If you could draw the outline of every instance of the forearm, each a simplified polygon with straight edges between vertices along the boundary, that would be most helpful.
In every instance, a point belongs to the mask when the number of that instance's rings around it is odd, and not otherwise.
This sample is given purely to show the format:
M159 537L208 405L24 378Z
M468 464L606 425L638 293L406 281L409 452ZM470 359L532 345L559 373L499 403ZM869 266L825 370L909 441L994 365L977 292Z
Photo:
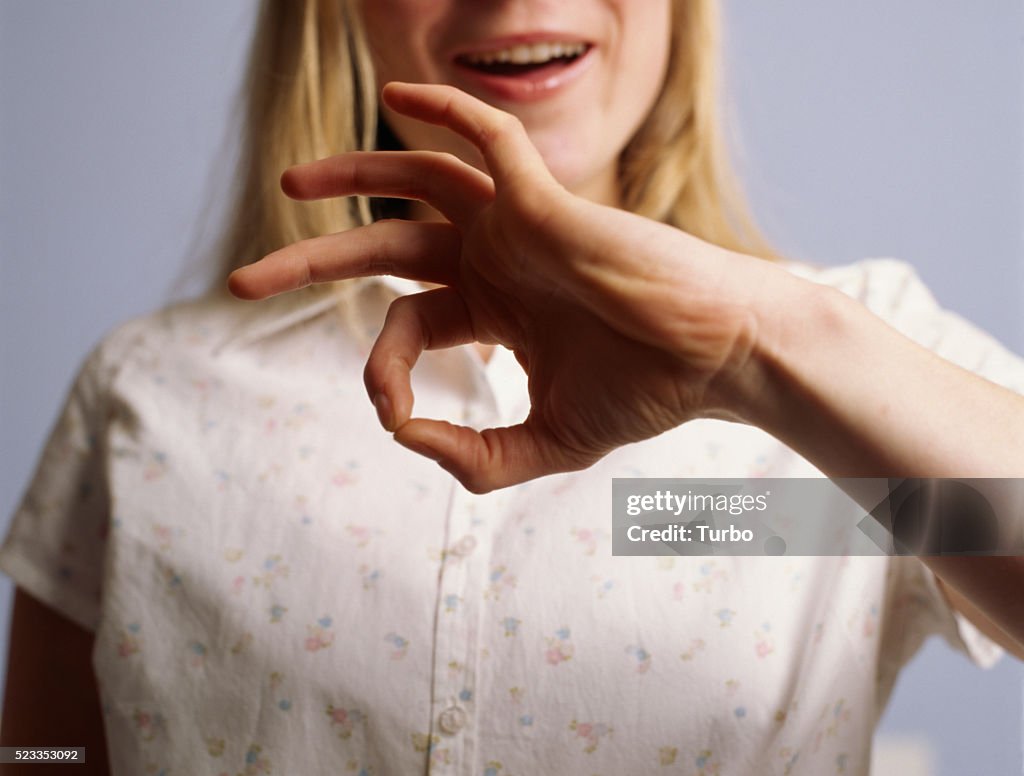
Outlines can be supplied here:
M0 724L0 746L81 746L86 748L85 768L70 770L75 773L107 776L110 771L98 685L92 666L94 635L42 603L20 588L16 588L13 604L2 724ZM16 764L0 765L0 776L16 776L24 771L41 776L52 772L66 774L66 766L42 763L29 769Z
M791 297L764 301L783 314L764 312L758 344L743 380L734 383L737 416L774 434L831 477L909 477L1008 478L1024 476L1024 398L946 361L896 331L853 300L833 290L798 282L782 287ZM958 591L1019 644L1024 644L1024 557L983 558L930 557L922 559L950 586ZM1003 530L1019 530L1018 515L999 514Z
M759 316L762 326L749 377L736 388L740 416L794 447L830 477L1024 477L1024 398L944 360L898 332L861 305L838 291L799 281L786 291L790 297Z

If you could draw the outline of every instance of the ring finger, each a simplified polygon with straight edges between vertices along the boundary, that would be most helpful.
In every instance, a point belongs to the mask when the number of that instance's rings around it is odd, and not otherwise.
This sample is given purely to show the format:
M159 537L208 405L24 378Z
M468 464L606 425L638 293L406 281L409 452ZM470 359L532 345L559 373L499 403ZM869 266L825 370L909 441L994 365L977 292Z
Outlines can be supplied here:
M373 275L388 275L443 285L454 285L458 282L461 236L457 228L447 223L417 223L399 220L384 220L365 226L329 235L299 241L271 253L255 263L234 271L228 278L229 289L237 297L254 300L305 287L312 284Z

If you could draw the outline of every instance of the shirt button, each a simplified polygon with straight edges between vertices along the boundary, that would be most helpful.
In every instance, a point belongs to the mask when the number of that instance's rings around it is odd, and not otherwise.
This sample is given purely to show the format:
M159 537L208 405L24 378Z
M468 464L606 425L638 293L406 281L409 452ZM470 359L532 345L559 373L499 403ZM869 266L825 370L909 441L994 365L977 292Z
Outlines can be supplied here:
M439 725L442 732L452 735L456 734L465 727L467 720L467 713L461 706L452 706L443 710L439 716Z
M474 536L470 535L466 535L457 541L451 548L451 552L458 557L464 557L470 554L476 546L476 540Z

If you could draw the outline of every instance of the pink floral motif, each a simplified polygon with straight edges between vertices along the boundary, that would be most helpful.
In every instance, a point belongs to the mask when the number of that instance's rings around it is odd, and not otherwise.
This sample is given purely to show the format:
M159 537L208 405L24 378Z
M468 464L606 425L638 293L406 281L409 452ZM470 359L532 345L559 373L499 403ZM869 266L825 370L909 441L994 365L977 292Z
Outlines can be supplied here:
M326 713L330 720L331 728L337 731L339 738L344 739L350 738L354 730L356 725L364 722L366 718L362 711L355 709L347 709L329 704L326 708Z
M331 479L332 484L341 487L356 483L359 479L351 472L343 469L336 472Z
M166 551L170 549L175 539L179 538L184 535L184 531L179 527L174 527L159 523L153 523L151 528L158 547L162 551Z
M754 632L755 644L755 653L758 658L762 659L775 651L774 639L771 633L771 623L766 621Z
M596 532L589 528L584 527L582 528L573 528L571 532L577 541L582 544L586 555L592 555L596 552L598 539Z
M136 623L130 623L125 630L121 631L117 646L118 657L125 658L140 652L141 648L140 626Z
M775 651L775 640L771 634L771 622L763 622L758 630L754 632L754 651L758 657L766 657Z
M330 629L332 626L332 619L328 616L323 616L315 623L307 627L307 637L305 640L305 649L310 652L314 652L331 646L334 642L334 633Z
M673 584L672 591L672 601L683 601L685 590L685 586L683 582L678 581Z
M354 524L347 524L346 529L350 538L356 542L356 546L361 548L367 546L371 539L382 534L381 530L368 525Z
M545 659L548 664L554 666L571 659L574 652L574 647L570 640L570 632L567 627L563 627L555 631L552 637L546 637L547 647L545 651Z
M164 720L160 712L152 713L138 709L135 709L133 713L133 719L140 737L143 741L151 741L161 732L164 726Z
M614 730L604 723L580 722L574 719L570 724L570 730L575 731L577 736L587 741L583 751L588 754L592 753L597 749L600 739L610 735Z
M450 747L440 747L432 746L430 750L430 760L433 765L449 765L453 762Z

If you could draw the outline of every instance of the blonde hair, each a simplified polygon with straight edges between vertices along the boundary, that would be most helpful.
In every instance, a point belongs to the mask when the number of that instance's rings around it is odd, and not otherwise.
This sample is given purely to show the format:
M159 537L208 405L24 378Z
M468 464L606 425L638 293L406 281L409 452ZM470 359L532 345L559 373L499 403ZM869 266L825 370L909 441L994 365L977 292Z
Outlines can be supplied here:
M242 93L244 127L234 205L217 251L222 261L217 287L227 273L293 241L367 224L373 219L365 197L299 202L287 198L279 188L280 173L290 165L352 150L373 150L378 142L377 90L371 58L355 0L263 0ZM714 244L772 259L777 258L759 234L731 172L719 127L718 16L715 0L673 0L671 50L667 77L651 114L620 156L620 185L625 209L678 227Z

